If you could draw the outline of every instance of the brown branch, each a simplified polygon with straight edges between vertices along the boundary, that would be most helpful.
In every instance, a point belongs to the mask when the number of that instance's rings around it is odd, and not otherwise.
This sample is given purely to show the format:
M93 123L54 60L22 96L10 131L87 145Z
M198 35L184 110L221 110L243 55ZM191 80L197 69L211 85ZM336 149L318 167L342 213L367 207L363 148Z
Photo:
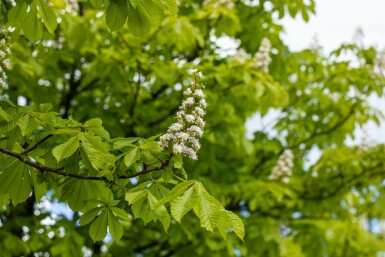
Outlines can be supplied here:
M71 173L65 171L63 167L61 168L51 168L37 162L32 161L22 155L23 154L16 153L6 149L0 148L0 153L7 154L5 155L11 156L19 160L27 165L36 169L41 172L47 172L56 174L62 176L85 180L93 180L110 182L107 178L103 176L99 177L95 176L89 176ZM142 171L132 174L122 175L117 177L117 179L127 179L136 177L147 174L152 172L159 171L167 167L173 156L171 153L169 156L160 166L150 169L146 166Z
M50 134L46 136L39 141L33 146L31 148L27 149L21 153L21 155L25 155L36 149L39 145L43 143L51 137L53 136Z

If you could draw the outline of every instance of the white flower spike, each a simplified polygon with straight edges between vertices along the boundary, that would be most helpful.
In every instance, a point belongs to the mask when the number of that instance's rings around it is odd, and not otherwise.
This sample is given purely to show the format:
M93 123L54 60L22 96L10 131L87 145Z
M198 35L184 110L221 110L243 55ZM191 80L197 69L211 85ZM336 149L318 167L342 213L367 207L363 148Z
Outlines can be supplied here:
M181 154L197 161L197 152L200 148L199 138L203 137L205 123L204 119L205 113L205 109L207 108L207 104L204 98L205 96L203 91L204 85L202 84L198 84L197 80L203 78L202 72L195 69L188 71L193 74L195 81L191 84L191 88L186 89L183 93L187 98L182 102L176 115L177 122L171 125L166 133L160 137L159 144L164 150L169 146L172 150L173 154Z
M292 151L288 149L286 149L280 156L277 164L273 169L269 177L270 180L276 180L286 184L290 182L290 177L292 172L293 164L293 159L294 157Z

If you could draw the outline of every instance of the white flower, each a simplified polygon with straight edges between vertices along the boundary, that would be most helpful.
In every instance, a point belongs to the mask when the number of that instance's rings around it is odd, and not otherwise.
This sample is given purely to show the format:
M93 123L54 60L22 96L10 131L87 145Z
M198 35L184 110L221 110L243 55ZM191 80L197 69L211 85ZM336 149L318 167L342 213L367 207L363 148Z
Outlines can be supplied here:
M198 115L202 117L203 115L204 117L205 113L203 109L199 107L195 107L194 112L198 114Z
M197 74L200 79L203 79L204 75L203 75L202 71L199 71Z
M175 132L180 131L183 127L183 125L179 123L176 123L172 124L169 128L169 132Z
M0 50L0 56L1 58L5 58L6 57L6 53L4 51Z
M192 92L191 88L187 88L183 93L184 95L188 96L192 94Z
M197 134L200 138L201 137L203 136L203 130L199 127L195 125L192 126L187 130Z
M193 123L195 121L195 117L193 115L189 114L190 115L186 115L185 118L188 123Z
M194 95L195 97L200 99L204 98L204 94L202 90L201 89L197 89L196 91L195 89Z
M196 124L201 127L204 127L205 126L205 122L201 117L197 117L196 120Z
M247 55L246 51L244 49L240 48L236 53L234 56L234 58L237 62L241 63L245 63L245 60L246 62L248 56Z
M184 149L184 145L182 144L175 144L173 147L173 153L176 154L182 153Z
M254 60L255 58L255 68L260 69L267 73L269 71L268 68L269 64L271 63L271 59L269 54L270 52L271 46L270 42L267 38L263 38L261 42L261 45L258 51L255 55Z
M184 155L194 160L197 160L197 152L201 146L198 139L203 136L203 129L205 125L203 118L205 114L204 109L208 106L204 98L205 96L203 91L204 85L198 84L197 79L203 77L202 73L196 70L192 70L195 80L192 84L192 88L187 89L182 93L188 97L182 103L176 115L178 122L171 125L166 134L162 135L159 140L159 145L164 149L170 146L174 154L179 154Z
M207 108L207 104L205 100L206 99L201 99L199 102L202 109L203 107L203 109Z
M189 134L184 132L177 132L179 133L175 133L177 134L175 135L177 139L181 139L185 141L186 140L189 138Z
M195 101L193 97L188 97L184 102L187 106L191 106L195 104L194 103Z
M195 69L190 69L188 72L191 74L197 73L198 71L198 69L194 68Z
M270 180L278 180L283 183L289 183L290 180L289 177L292 173L293 164L293 160L294 156L291 150L287 149L280 156L276 166L273 168L271 173L269 177Z

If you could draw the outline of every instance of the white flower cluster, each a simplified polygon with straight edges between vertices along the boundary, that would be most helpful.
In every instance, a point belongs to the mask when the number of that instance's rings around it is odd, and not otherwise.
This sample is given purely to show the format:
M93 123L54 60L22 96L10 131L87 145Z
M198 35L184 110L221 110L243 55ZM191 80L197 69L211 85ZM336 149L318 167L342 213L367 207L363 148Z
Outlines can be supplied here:
M240 48L240 50L239 48L234 56L234 60L242 64L245 63L248 57L248 55L246 51L242 48Z
M204 118L207 105L203 91L204 85L197 82L198 79L203 78L203 73L195 69L191 71L195 78L191 88L188 88L182 93L187 97L180 106L176 116L177 122L172 124L168 129L167 133L161 136L159 143L162 148L172 147L173 154L181 154L187 156L193 160L197 160L197 152L200 148L199 138L203 137L205 123Z
M269 71L268 67L271 62L270 52L271 48L271 44L268 38L263 38L259 49L254 58L256 62L255 63L255 68L262 70L267 73L269 72Z
M291 150L288 149L283 152L279 158L277 165L274 167L269 177L270 180L277 180L281 182L286 184L290 181L289 177L290 177L292 173L293 163L293 158L294 158L293 154Z
M7 76L5 70L10 69L10 65L9 56L11 52L10 51L10 45L8 44L9 40L9 35L7 30L4 30L3 34L4 36L0 41L0 89L6 87L7 85Z

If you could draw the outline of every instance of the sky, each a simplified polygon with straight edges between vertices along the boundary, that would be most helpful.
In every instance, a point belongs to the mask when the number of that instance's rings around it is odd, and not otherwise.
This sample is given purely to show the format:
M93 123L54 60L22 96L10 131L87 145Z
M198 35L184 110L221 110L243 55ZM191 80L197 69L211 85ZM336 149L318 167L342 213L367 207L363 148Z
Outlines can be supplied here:
M308 23L303 22L299 17L294 20L290 18L285 18L282 22L285 28L284 40L290 46L292 50L300 50L309 46L316 34L320 44L327 53L336 48L342 43L347 42L351 42L355 32L358 27L362 28L364 35L364 43L367 45L376 45L381 47L385 47L385 0L316 0L316 15L311 17Z
M363 43L367 46L376 46L381 48L385 48L385 0L316 0L316 14L306 23L299 17L295 19L289 18L282 19L280 23L284 26L285 30L283 37L284 42L289 46L291 50L296 51L308 48L314 41L315 36L325 55L345 43L352 42L354 36L357 28L361 28L364 34ZM372 123L367 124L364 128L369 136L368 139L374 143L385 142L385 122L383 120L381 128ZM381 110L385 113L385 98L380 98L372 96L369 100L371 105ZM259 129L260 120L257 115L247 122L249 134ZM356 138L347 140L347 144L358 144L364 134L362 130L356 129ZM273 112L272 116L278 115Z

